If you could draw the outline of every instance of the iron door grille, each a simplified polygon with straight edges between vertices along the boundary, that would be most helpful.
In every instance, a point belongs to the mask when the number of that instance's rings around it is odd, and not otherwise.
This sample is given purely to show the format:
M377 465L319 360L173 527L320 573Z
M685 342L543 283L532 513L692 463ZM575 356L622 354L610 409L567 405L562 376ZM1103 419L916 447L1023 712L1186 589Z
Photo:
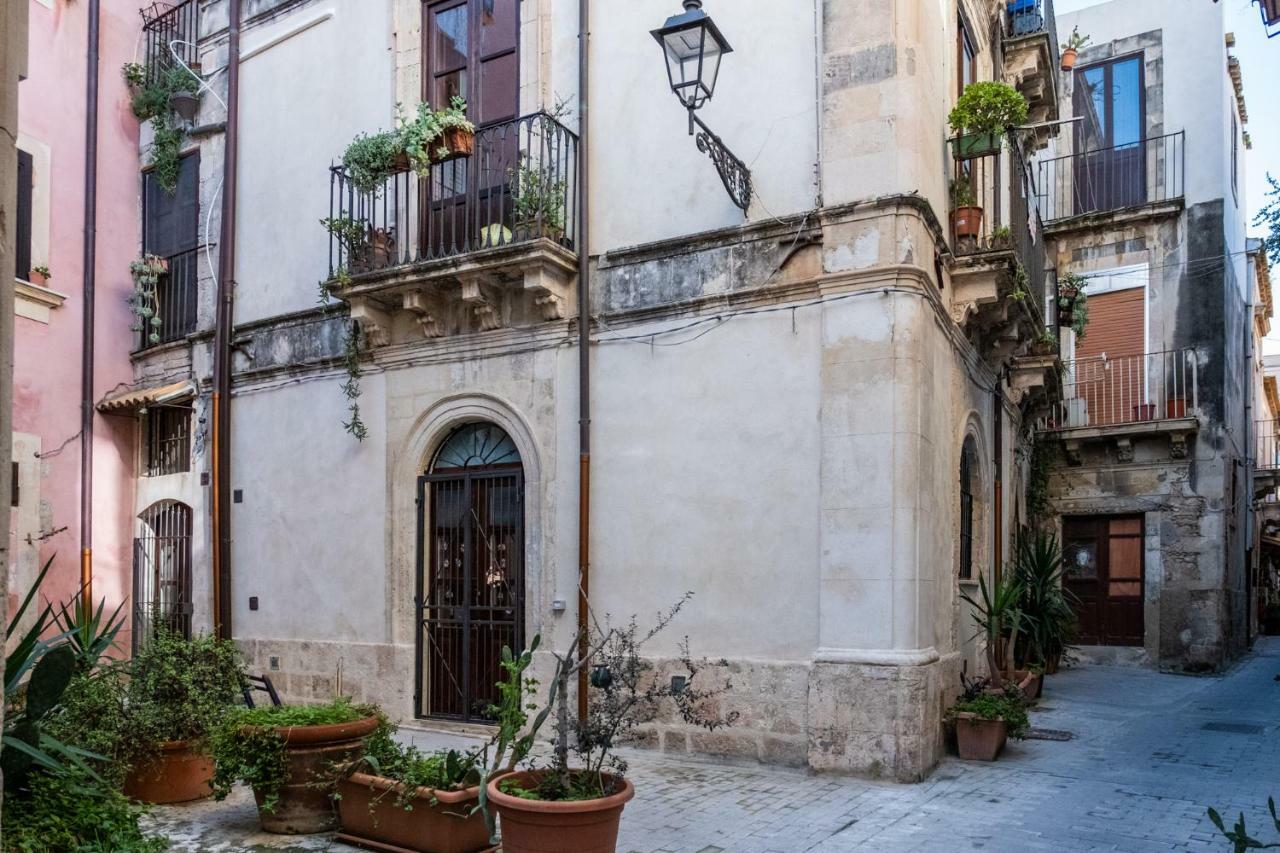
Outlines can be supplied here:
M152 636L160 623L187 639L191 637L192 598L192 512L190 507L177 501L161 501L151 506L140 515L140 534L134 541L134 614L133 647L135 651Z
M419 622L417 690L419 715L482 722L492 721L488 708L499 700L495 685L501 678L501 649L507 645L517 652L523 648L524 563L523 472L517 464L504 470L462 471L423 476L419 480L418 520L419 538L417 613Z

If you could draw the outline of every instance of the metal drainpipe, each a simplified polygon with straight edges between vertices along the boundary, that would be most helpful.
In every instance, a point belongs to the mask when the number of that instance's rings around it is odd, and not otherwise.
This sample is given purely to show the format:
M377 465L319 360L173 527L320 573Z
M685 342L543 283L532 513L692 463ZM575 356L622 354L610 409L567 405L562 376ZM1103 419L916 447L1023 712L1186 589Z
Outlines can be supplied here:
M214 615L216 636L226 639L232 638L230 535L230 425L231 343L233 315L236 220L238 137L238 100L241 14L240 0L229 0L228 55L228 86L221 226L219 240L219 257L214 348L214 387L212 399L213 493L212 502Z
M993 395L994 454L993 475L993 510L994 528L993 551L993 575L997 583L1001 580L1003 573L1003 491L1002 487L1003 471L1002 461L1003 453L1003 391L998 385Z
M590 222L589 167L589 72L590 0L579 0L580 29L579 36L579 66L578 233L577 238L579 258L578 287L579 411L580 453L579 476L579 576L577 629L579 633L579 659L584 658L588 649L587 637L590 577L589 547L590 493L590 261L589 226ZM581 666L578 673L578 717L584 723L588 714L587 669Z
M86 147L84 185L83 306L81 416L81 500L80 507L81 561L81 606L85 616L92 612L93 591L92 548L94 397L94 358L96 259L96 197L99 84L99 48L100 14L99 0L90 0L88 7L86 117Z

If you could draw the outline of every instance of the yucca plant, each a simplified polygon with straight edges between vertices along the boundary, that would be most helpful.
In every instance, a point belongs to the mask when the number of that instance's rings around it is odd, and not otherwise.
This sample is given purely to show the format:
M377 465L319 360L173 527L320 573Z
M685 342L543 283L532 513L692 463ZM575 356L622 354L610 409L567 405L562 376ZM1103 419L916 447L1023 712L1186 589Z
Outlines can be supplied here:
M124 601L108 616L104 618L106 600L102 599L94 610L91 601L85 597L83 588L71 600L63 604L52 618L59 631L76 655L78 667L82 672L91 669L116 645L116 638L126 623L122 613Z
M1038 531L1032 535L1023 537L1019 540L1015 572L1021 588L1020 609L1023 641L1016 650L1018 662L1044 665L1060 658L1069 645L1075 627L1074 597L1063 585L1063 554L1056 534Z
M996 690L1003 687L1003 672L1011 668L1013 650L1016 646L1021 626L1022 615L1020 609L1023 593L1022 583L1015 573L1010 572L989 585L984 575L979 575L978 598L974 597L967 592L961 592L961 599L969 604L979 629L975 635L984 637L991 684Z

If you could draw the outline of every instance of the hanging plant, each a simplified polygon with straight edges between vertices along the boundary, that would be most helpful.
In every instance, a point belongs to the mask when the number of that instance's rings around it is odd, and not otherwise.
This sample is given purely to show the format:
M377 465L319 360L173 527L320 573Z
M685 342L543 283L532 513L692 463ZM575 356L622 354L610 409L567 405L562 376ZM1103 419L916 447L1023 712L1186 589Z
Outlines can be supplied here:
M457 157L469 155L473 150L475 126L466 117L466 103L462 98L453 97L449 106L437 111L425 102L419 103L416 116L407 119L401 107L397 107L397 133L400 146L407 154L411 167L421 176L428 177L432 165Z
M162 321L159 315L159 307L158 285L160 276L168 271L168 260L154 255L148 254L130 263L130 271L134 286L134 291L128 303L136 318L130 330L145 334L148 342L152 344L160 343L161 338L160 333Z
M1087 295L1084 288L1088 278L1068 271L1059 281L1059 309L1066 315L1067 323L1074 331L1078 339L1084 339L1088 322L1088 314Z
M171 119L171 98L181 93L198 92L202 82L192 72L179 65L168 68L151 81L147 80L145 68L137 63L127 63L123 69L123 74L133 93L131 108L137 118L152 123L153 139L151 147L153 178L171 196L176 190L180 168L179 160L185 132L180 125L175 125Z
M350 418L343 423L344 429L362 443L367 436L367 428L362 420L358 400L362 392L360 385L362 374L359 361L360 353L361 335L359 325L356 321L348 321L344 343L344 366L347 372L347 377L342 386L342 390L349 403Z

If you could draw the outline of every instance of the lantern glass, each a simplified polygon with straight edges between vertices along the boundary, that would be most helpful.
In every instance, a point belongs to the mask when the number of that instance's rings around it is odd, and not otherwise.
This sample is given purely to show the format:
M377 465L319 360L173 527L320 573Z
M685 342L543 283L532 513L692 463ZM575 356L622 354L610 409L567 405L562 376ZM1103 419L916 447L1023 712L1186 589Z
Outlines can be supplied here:
M699 108L713 96L723 55L732 50L710 18L701 9L691 8L683 14L669 19L663 28L652 33L663 47L671 88L685 107L692 110Z

